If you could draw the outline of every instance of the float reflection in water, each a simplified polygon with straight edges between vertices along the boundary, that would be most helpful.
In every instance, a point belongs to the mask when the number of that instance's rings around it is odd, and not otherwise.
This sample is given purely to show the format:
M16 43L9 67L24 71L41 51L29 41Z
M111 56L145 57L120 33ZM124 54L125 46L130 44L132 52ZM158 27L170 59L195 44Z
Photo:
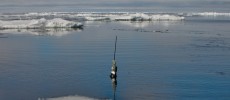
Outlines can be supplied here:
M116 93L117 81L116 77L112 78L111 79L112 83L113 95L113 100L116 100Z
M113 94L113 99L115 100L116 98L115 97L117 96L115 96L117 84L117 71L116 58L116 47L117 41L117 37L116 35L115 46L114 53L114 57L112 61L112 65L110 77L112 82Z

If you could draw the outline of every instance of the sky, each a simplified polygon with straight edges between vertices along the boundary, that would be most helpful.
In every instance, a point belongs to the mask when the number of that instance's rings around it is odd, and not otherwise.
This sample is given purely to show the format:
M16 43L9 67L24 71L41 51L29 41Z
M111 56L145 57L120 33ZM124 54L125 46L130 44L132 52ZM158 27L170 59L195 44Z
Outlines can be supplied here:
M92 9L96 8L107 9L134 9L132 8L139 9L149 9L169 12L174 11L182 11L180 12L187 11L217 11L226 12L230 11L230 0L0 0L0 12L3 12L4 10L8 10L12 11L21 9L21 11L25 11L27 10L29 6L32 10L36 11L37 8L38 11L42 9L41 7L47 7L47 10L58 10L69 11L67 10L73 11L77 9L87 9L92 8Z
M96 5L105 4L114 4L118 3L123 4L127 4L144 3L160 3L164 4L173 3L192 4L190 3L195 4L203 3L208 4L223 4L230 3L230 0L0 0L1 4L1 5L10 4L18 5L22 5L27 4L25 5L34 4L65 4L98 4Z

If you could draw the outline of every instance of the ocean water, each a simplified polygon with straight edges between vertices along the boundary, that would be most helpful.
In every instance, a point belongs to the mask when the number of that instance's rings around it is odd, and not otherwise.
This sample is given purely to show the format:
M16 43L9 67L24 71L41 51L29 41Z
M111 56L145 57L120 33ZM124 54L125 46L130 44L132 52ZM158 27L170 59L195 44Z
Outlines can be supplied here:
M230 100L230 28L230 2L227 0L206 0L202 1L198 0L153 0L155 1L145 0L140 1L134 0L121 0L106 2L103 0L38 0L2 0L0 3L0 100L116 100L201 100ZM3 29L3 23L10 23L14 21L20 22L19 25L28 20L38 21L43 18L48 20L56 18L61 18L73 22L80 22L85 26L79 29L65 28L30 29L24 28ZM135 15L146 18L146 14L150 17L163 15L167 18L163 20L139 21L117 21L108 19L120 17L129 17ZM118 70L116 82L109 77L111 69L114 49L114 44L116 35L118 37L116 59ZM87 20L87 18L96 19L97 21ZM81 16L77 16L80 13L86 14ZM180 19L175 20L175 17Z
M228 16L194 16L192 17L186 17L185 20L175 21L83 21L84 26L83 29L52 29L48 30L24 29L11 29L1 30L0 37L0 99L3 100L89 100L93 99L126 100L224 100L230 99L230 40L230 20ZM113 56L114 44L116 35L118 37L116 58L118 70L118 76L116 85L109 77L111 69Z

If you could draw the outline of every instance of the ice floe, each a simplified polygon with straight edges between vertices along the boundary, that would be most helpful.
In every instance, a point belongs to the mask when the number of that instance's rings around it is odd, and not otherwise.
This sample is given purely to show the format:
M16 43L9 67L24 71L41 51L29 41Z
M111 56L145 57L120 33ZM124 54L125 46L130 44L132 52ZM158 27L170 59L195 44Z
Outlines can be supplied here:
M2 21L0 19L0 29L28 29L45 28L80 28L84 25L83 24L70 21L65 20L60 18L56 18L48 20L43 18L39 19L25 20L18 20Z
M230 13L226 13L212 12L204 12L200 13L192 13L189 15L196 16L230 16Z
M177 14L157 13L150 13L126 12L105 12L107 13L99 12L60 12L44 12L40 13L34 12L33 13L15 14L6 14L0 15L0 20L20 20L37 19L44 18L49 19L60 18L69 20L92 21L102 21L106 20L113 21L150 21L173 20L184 20L185 17L181 16Z

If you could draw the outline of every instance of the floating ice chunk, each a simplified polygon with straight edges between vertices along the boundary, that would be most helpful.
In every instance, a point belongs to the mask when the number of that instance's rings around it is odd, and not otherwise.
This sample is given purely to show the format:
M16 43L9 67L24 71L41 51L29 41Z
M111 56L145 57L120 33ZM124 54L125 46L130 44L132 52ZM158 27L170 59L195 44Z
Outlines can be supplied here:
M83 24L70 21L64 20L60 18L56 18L51 20L47 20L43 18L41 19L35 20L37 19L29 20L20 20L4 21L0 21L0 29L12 29L16 28L19 29L28 28L26 29L35 28L80 28L84 25Z
M110 20L110 18L108 17L94 17L86 16L85 19L87 21L97 21Z
M167 15L153 15L151 19L154 20L184 20L184 17L175 15L169 15L165 14Z
M146 21L159 20L157 21L166 20L183 20L184 18L184 17L176 15L162 14L153 14L137 13L83 13L79 14L76 14L75 17L77 18L82 17L87 21L101 21L105 20L118 21Z
M230 13L225 13L211 12L205 12L201 13L193 13L192 15L205 16L230 16Z
M118 16L114 15L116 16L111 16L111 19L115 21L127 21L132 19L132 16L128 15L122 15Z
M48 20L46 22L45 27L50 28L75 28L83 26L82 25L82 24L69 21L61 19L62 18L54 18L56 19Z

